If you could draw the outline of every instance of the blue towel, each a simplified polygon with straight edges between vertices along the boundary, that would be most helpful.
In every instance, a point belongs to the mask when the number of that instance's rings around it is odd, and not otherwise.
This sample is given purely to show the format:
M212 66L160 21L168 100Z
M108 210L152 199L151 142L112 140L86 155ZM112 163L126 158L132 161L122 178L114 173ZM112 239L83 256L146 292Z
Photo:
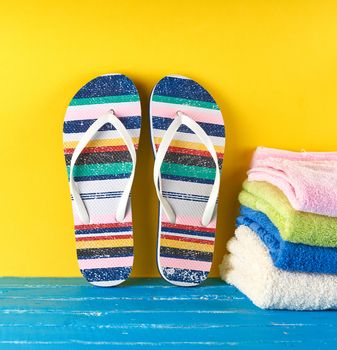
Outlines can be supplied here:
M254 210L244 206L241 206L240 211L240 216L236 219L237 226L244 225L252 229L260 238L264 243L268 249L271 257L275 266L281 269L289 271L311 272L329 274L337 274L337 248L331 248L311 246L307 245L289 242L282 239L278 230L265 214Z

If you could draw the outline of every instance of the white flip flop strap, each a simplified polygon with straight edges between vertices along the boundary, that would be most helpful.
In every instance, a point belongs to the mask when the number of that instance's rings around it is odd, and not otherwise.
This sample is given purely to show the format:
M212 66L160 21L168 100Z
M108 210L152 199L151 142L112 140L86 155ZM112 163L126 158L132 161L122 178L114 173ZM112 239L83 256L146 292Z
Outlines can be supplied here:
M203 215L201 224L204 226L208 226L212 219L215 208L220 186L220 172L217 155L211 139L205 132L192 118L181 112L177 112L177 115L165 133L159 146L156 156L154 167L154 182L158 198L168 219L171 223L175 223L176 219L176 215L169 202L163 196L161 192L161 185L160 170L166 154L175 134L181 125L185 125L194 132L205 146L215 162L216 168L216 172L213 186L207 203Z
M70 185L70 189L74 202L77 213L81 221L85 224L90 223L90 218L88 212L82 199L77 185L74 180L73 173L74 167L79 156L98 130L103 126L108 123L112 124L119 133L120 133L121 137L126 145L131 156L132 162L132 170L131 175L124 190L117 208L116 217L116 221L119 222L123 221L125 217L132 185L135 171L136 161L136 153L132 139L124 125L115 115L113 111L111 111L106 114L98 118L88 129L78 143L73 153L70 165L70 174L69 179Z

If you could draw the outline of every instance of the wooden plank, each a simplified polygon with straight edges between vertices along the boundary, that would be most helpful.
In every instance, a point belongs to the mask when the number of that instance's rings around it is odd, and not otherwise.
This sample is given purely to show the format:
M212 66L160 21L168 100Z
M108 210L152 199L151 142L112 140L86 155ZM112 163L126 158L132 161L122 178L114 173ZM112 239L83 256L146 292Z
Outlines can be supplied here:
M172 286L159 279L134 279L121 287L101 289L88 285L82 279L0 278L0 349L59 349L122 348L127 349L136 347L170 349L174 348L199 349L237 347L241 349L266 348L324 348L332 347L337 341L337 312L297 312L260 310L236 289L218 280L210 280L202 286L195 288L181 288Z

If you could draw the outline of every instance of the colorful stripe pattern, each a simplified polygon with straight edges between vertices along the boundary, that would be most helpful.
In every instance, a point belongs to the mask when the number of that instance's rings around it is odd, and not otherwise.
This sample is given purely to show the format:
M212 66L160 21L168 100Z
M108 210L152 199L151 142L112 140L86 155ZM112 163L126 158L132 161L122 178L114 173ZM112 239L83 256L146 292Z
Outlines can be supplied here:
M206 279L211 268L214 246L215 236L216 216L207 228L201 225L201 219L214 182L215 172L215 163L204 145L200 143L199 139L187 126L181 126L171 143L161 168L161 188L163 195L171 204L176 214L176 224L170 224L161 210L158 237L158 267L163 277L170 282L177 285L190 286L197 285ZM152 142L155 154L165 133L178 111L182 111L199 124L211 139L218 156L218 162L221 170L223 157L225 140L225 132L222 115L216 103L207 91L194 81L183 77L168 76L162 79L155 87L152 94L150 110Z
M75 208L73 208L74 217L77 254L79 265L81 272L88 282L100 286L111 286L119 284L128 278L131 272L133 261L133 240L131 207L128 211L125 221L121 223L116 222L115 215L119 201L132 170L132 160L127 148L119 134L111 124L106 124L95 134L94 139L90 141L77 160L74 170L74 177L90 217L90 224L84 225L77 216ZM137 150L141 124L141 109L138 92L132 81L126 75L103 75L92 80L79 90L70 103L65 116L63 132L65 158L69 177L70 164L73 152L77 144L89 127L100 117L112 109L122 122L132 138Z

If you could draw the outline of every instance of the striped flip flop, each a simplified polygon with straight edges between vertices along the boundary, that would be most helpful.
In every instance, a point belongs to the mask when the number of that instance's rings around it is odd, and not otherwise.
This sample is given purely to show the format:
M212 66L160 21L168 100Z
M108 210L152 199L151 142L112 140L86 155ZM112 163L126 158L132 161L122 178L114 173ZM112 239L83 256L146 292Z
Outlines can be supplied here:
M150 121L153 150L155 155L154 180L159 201L159 220L157 254L157 261L159 270L163 278L173 284L183 286L196 286L206 279L211 268L215 238L217 201L225 141L225 131L222 115L215 101L207 91L193 80L178 76L166 76L153 88L150 106Z
M139 96L136 87L130 79L120 73L100 76L90 81L78 91L71 101L66 111L63 130L64 151L72 200L75 229L77 256L81 272L87 281L94 285L108 287L118 285L129 277L133 263L133 236L131 207L129 198L134 175L137 150L141 124L141 108Z

